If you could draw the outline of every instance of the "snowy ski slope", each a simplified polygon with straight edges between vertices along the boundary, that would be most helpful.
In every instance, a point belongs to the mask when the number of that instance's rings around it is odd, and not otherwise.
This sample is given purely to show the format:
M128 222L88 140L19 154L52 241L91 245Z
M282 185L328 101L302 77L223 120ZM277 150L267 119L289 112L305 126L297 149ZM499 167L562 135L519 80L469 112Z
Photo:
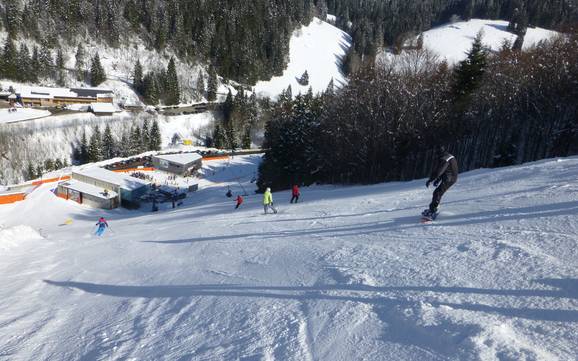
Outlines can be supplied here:
M445 25L423 32L424 47L428 48L451 64L456 63L466 58L466 52L470 49L476 35L481 31L483 34L483 43L492 50L499 50L505 40L513 44L517 36L507 31L508 22L501 20L493 20L473 19L469 21L463 21ZM557 35L557 32L536 27L537 28L528 28L524 43L524 49L534 46L540 41L549 39Z
M311 86L314 93L318 93L326 90L332 78L336 87L341 87L347 83L347 79L341 70L341 62L347 51L351 46L351 38L348 34L334 26L317 18L313 18L310 24L294 31L290 40L289 55L289 63L281 76L275 77L267 81L261 81L256 84L255 91L259 96L275 98L291 84L293 96L301 93L305 94ZM301 85L298 80L307 69L309 76L309 85Z
M259 157L238 157L229 165L225 162L208 163L200 191L179 208L155 213L93 210L54 197L47 188L40 188L26 201L0 209L0 360L443 360L575 360L578 343L578 157L545 161L496 170L481 170L463 174L458 184L447 195L438 221L429 225L418 224L419 212L428 204L432 189L426 190L422 181L350 187L320 186L302 189L303 203L289 206L289 191L273 194L281 213L263 216L259 196L248 196L241 210L233 211L234 201L223 196L229 184L235 193L253 189L252 179ZM90 235L99 215L105 215L112 228L102 239Z

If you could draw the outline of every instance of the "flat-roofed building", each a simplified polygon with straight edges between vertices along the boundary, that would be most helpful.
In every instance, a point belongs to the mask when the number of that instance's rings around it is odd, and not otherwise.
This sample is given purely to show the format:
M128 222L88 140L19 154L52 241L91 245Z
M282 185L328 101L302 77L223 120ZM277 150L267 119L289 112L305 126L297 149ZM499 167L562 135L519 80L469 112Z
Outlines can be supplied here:
M75 104L108 103L113 103L114 94L112 90L101 88L67 88L45 87L22 86L16 89L16 94L22 104L33 106L57 106Z
M152 157L153 166L157 169L168 172L184 176L192 175L194 172L202 167L202 156L198 153L181 153L177 154L159 154Z
M149 191L150 182L143 180L121 173L114 172L98 167L92 167L85 169L72 172L72 180L78 181L87 184L116 193L119 204L126 207L134 207L139 205L140 198Z
M71 180L60 183L57 188L57 193L58 197L96 208L107 209L113 209L119 207L119 198L117 193L111 190L82 182L77 180Z

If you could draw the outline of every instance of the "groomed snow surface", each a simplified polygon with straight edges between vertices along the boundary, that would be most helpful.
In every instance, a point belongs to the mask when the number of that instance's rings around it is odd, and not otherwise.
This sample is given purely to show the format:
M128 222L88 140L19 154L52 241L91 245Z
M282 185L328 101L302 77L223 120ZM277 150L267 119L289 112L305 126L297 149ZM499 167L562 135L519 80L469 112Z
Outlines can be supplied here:
M332 78L336 87L340 87L347 83L347 79L341 70L341 63L351 45L351 37L346 33L332 25L314 17L310 24L302 27L293 33L290 41L289 62L283 74L268 81L261 81L256 84L255 91L258 96L275 98L291 84L293 96L299 93L305 94L311 86L314 93L318 93L326 90ZM306 70L309 75L309 85L301 85L298 81Z
M508 22L500 20L489 20L473 19L466 22L458 22L441 26L423 33L424 37L424 46L432 50L442 58L447 60L450 63L456 63L466 58L465 53L470 49L476 35L481 31L483 32L483 43L493 50L499 50L505 40L513 44L517 37L513 34L507 31ZM539 28L528 28L524 43L524 49L534 46L540 41L549 39L557 35L557 32Z
M552 160L496 170L482 170L464 174L445 197L441 215L434 224L420 225L419 214L429 201L432 189L426 190L422 181L350 187L319 186L302 189L302 203L289 205L290 192L273 193L280 214L263 216L260 195L253 195L253 178L259 156L246 156L227 162L207 162L199 192L191 195L182 207L155 212L121 210L99 211L54 197L47 184L30 195L29 200L0 208L0 275L0 360L444 360L575 360L578 347L578 158ZM112 226L101 239L92 235L97 218L103 214ZM234 211L234 199L224 197L228 185L235 194L249 192L241 209Z
M12 111L9 109L0 109L0 124L12 123L30 120L48 117L52 114L48 111L44 110L25 108L16 108L16 111Z

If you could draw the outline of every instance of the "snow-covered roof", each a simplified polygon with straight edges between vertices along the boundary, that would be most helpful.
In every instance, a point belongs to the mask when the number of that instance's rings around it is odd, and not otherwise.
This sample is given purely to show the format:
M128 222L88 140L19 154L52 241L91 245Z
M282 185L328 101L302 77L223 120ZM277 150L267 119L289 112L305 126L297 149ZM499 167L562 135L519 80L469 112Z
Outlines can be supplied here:
M94 113L111 113L118 112L118 109L111 103L91 103L90 107Z
M141 188L150 184L150 182L133 177L125 174L113 172L99 167L93 167L77 171L73 171L72 177L74 180L74 175L77 174L84 176L101 180L118 186L123 189L128 190L135 190Z
M189 164L197 161L203 158L202 157L199 153L181 153L179 154L164 154L153 156L156 158L183 165Z
M105 189L100 187L99 187L76 180L71 180L60 184L67 188L76 191L93 196L104 199L112 199L117 197L119 195L115 192L107 189L107 193L105 196Z
M112 90L97 88L76 88L72 89L68 88L46 87L32 86L21 86L16 89L16 93L25 98L32 98L51 99L56 97L61 98L79 98L86 97L93 98L98 96L99 94L108 97L112 96Z

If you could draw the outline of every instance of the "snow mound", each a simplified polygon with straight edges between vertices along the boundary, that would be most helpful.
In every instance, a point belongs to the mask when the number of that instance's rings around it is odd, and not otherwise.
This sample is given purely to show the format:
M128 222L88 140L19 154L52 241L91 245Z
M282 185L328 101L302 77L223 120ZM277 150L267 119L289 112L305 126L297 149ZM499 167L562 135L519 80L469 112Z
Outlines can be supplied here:
M505 41L509 41L513 44L517 36L507 31L508 22L500 20L491 20L473 19L466 22L457 22L452 24L448 24L432 29L423 33L424 39L424 46L430 49L450 63L456 63L466 58L465 53L470 49L476 35L481 31L483 32L483 43L492 50L498 50ZM557 35L557 32L539 28L528 28L524 44L524 49L534 46L540 41L549 39Z
M29 226L23 225L19 225L5 229L0 229L0 250L5 251L17 247L18 245L31 240L40 240L44 239L35 229Z
M290 41L289 62L283 74L270 80L257 82L255 89L258 96L275 98L291 84L293 94L306 93L311 85L314 93L318 93L324 91L329 83L333 78L335 86L339 87L347 83L347 79L342 72L340 68L342 60L351 46L351 37L346 33L332 25L315 17L310 24L294 31ZM298 81L306 70L309 75L309 85L301 85Z

